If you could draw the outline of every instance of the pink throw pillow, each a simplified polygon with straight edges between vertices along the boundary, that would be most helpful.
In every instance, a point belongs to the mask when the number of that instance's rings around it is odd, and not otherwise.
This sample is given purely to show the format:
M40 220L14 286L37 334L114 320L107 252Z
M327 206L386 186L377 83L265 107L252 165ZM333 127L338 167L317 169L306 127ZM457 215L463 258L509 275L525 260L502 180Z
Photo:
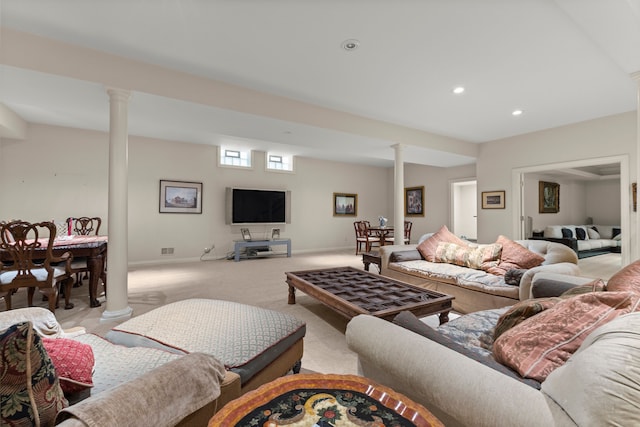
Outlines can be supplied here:
M502 251L500 261L497 266L488 268L486 271L495 275L504 276L507 271L513 269L529 269L541 265L545 259L544 257L529 250L515 241L511 240L501 234L495 243L502 245Z
M93 387L92 376L95 361L93 352L91 346L71 339L61 338L52 339L50 338L43 338L43 344L49 356L52 361L59 379L60 385L65 394L74 393Z
M417 249L426 261L435 262L435 258L438 245L440 242L453 243L463 247L468 247L467 243L462 240L449 231L445 224L438 231L418 245Z
M493 355L497 361L514 369L523 377L543 382L552 371L565 363L580 346L587 336L598 327L623 314L638 310L640 295L629 292L593 292L562 300L551 307L523 321L519 324L503 332L493 344Z
M606 287L607 291L627 291L640 293L640 259L623 268L613 275L607 282Z

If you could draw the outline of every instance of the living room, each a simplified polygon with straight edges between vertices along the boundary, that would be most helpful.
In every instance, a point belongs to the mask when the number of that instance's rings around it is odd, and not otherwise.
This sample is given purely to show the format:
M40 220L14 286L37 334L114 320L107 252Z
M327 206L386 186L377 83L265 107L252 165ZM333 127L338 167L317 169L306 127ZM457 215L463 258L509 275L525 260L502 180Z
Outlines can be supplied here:
M518 118L520 125L502 119L500 136L467 140L462 136L484 105L480 102L459 117L450 115L449 129L455 137L431 132L429 123L418 128L315 105L304 98L291 102L281 93L276 95L224 83L220 79L145 63L142 56L123 57L45 35L29 33L15 24L2 27L2 73L4 94L0 104L0 219L48 220L63 221L66 217L84 215L104 218L100 234L109 234L109 200L110 142L107 85L131 89L130 116L127 161L129 303L135 317L157 306L187 298L231 299L292 314L308 321L306 350L309 371L354 373L357 361L343 341L346 322L313 299L303 296L295 306L286 304L285 270L318 266L363 265L355 252L354 219L376 222L381 215L394 222L398 206L393 146L399 143L427 155L404 157L403 187L424 187L424 216L413 216L412 241L451 222L450 183L470 179L478 181L477 242L493 243L500 234L515 239L527 237L523 217L534 216L533 229L552 224L582 223L588 217L623 227L622 265L638 258L637 214L632 208L631 184L638 180L638 114L635 102L640 81L617 69L627 81L618 86L628 90L632 103L604 114L585 113L562 119L552 104L568 97L554 92L551 104L530 109L537 118L523 126L529 112ZM226 223L225 190L230 187L291 191L291 223L248 226L255 238L270 236L271 227L279 227L281 236L292 240L293 258L226 261L235 240L241 239L241 226ZM202 213L179 214L159 212L161 180L202 183ZM545 174L544 168L573 167L614 162L621 166L617 183L578 185ZM73 290L73 298L84 301L71 311L57 310L56 315L65 327L84 325L99 333L112 326L100 323L101 308L88 308L86 285ZM553 179L561 184L559 213L527 214L537 207L538 193L534 182ZM220 166L220 147L247 148L252 152L251 168ZM34 84L42 76L55 87L61 104L24 106L43 88ZM357 194L357 216L334 216L334 193ZM246 116L246 125L226 122L214 133L216 111L224 104ZM268 153L293 155L293 172L276 172L265 169ZM480 193L504 191L504 209L480 209ZM317 132L327 139L314 140L315 157L296 144L296 139ZM532 176L533 190L520 199L519 174ZM376 144L360 150L342 143L344 135ZM152 118L148 133L138 131L140 109ZM262 135L252 127L260 112L260 120L275 120ZM81 99L103 102L102 107L83 114ZM440 155L456 157L456 165L435 164ZM186 138L181 127L192 126L198 137ZM65 94L78 103L72 110L64 104ZM38 112L46 113L39 121L22 118ZM335 68L345 71L350 67L339 59ZM172 121L161 110L174 107ZM307 74L283 71L290 79ZM601 100L608 89L603 89L594 99ZM269 145L260 139L280 139ZM597 80L577 86L596 86ZM225 90L233 94L228 98L220 96ZM520 85L531 78L522 74ZM296 134L311 127L314 132ZM174 96L170 104L162 100ZM607 104L592 101L583 104Z

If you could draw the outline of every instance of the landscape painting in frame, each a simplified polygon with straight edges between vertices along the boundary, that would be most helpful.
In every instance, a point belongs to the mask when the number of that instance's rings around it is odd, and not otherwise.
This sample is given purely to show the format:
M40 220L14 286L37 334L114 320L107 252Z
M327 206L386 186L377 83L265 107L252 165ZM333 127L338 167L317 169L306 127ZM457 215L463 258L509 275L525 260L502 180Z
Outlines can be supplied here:
M482 209L505 209L505 191L491 191L489 192L482 192Z
M333 215L336 216L357 216L357 194L334 193L333 196L334 201L333 206L334 206Z
M160 213L187 213L202 214L202 183L198 182L175 181L165 180L160 180Z

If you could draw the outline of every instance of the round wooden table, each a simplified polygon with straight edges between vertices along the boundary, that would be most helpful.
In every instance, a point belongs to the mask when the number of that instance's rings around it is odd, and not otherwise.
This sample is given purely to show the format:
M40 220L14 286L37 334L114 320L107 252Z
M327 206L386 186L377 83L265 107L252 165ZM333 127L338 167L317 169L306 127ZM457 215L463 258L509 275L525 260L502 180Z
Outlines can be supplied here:
M365 425L379 427L402 427L409 426L428 427L444 426L427 409L403 395L361 376L328 374L296 374L279 378L243 395L224 406L209 422L208 427L242 426L263 427L317 425L325 427L345 427Z

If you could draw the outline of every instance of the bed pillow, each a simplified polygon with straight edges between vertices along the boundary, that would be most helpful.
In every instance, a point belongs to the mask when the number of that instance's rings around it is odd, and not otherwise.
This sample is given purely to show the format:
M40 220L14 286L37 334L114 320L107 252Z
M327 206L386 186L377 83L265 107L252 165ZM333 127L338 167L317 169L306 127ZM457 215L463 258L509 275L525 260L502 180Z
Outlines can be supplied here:
M497 266L489 268L485 271L495 275L504 276L507 271L511 269L529 269L540 265L545 261L544 257L529 250L515 241L511 240L501 234L495 243L500 244L502 247L500 261Z
M449 231L445 224L438 231L418 245L417 249L426 261L435 262L435 258L437 247L440 242L453 243L466 248L469 245Z
M552 371L565 363L594 329L621 315L637 310L640 300L640 295L629 292L593 292L565 299L504 332L493 344L493 354L496 360L517 371L521 376L543 382Z
M0 370L0 399L2 406L0 413L0 425L23 426L35 425L46 426L53 426L57 413L69 405L63 394L54 366L45 349L39 336L34 330L31 322L17 323L0 333L0 357L2 357L2 370Z
M79 392L87 389L93 387L92 375L95 363L94 355L91 346L72 339L61 338L55 339L43 338L43 344L55 367L60 383L61 388L66 395Z

